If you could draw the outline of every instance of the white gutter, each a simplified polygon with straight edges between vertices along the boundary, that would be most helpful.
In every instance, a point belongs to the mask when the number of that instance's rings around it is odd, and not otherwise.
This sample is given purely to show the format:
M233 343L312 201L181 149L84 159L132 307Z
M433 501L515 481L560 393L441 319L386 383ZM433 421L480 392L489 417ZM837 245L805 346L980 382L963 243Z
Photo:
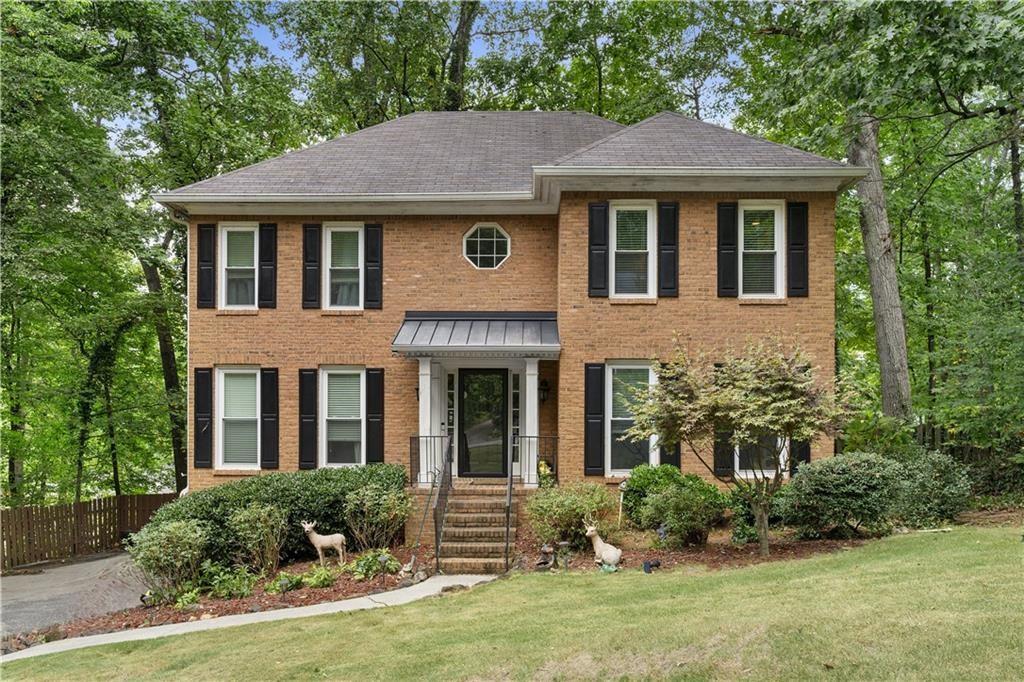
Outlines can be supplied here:
M215 193L180 193L176 192L158 193L151 195L154 200L161 203L180 203L184 202L215 203L328 202L386 202L390 203L408 201L488 201L531 200L535 197L531 191L511 191L507 192L433 193L396 193L350 194L323 193L315 194L281 193L241 194Z

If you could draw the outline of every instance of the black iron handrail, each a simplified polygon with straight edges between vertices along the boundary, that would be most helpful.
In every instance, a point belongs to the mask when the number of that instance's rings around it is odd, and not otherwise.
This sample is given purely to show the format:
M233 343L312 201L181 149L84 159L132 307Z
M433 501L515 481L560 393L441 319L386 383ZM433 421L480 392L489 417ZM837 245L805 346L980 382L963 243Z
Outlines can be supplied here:
M509 449L507 468L508 473L505 506L505 543L504 554L506 571L510 570L511 560L511 517L513 498L513 475L512 466L513 452L518 452L521 471L520 476L522 484L532 486L539 485L541 481L541 464L545 465L552 480L557 480L557 436L526 436L515 434L512 440L513 447ZM536 461L536 468L530 469L525 468L525 463Z
M443 449L444 454L439 472L435 479L437 483L437 495L435 499L433 512L434 516L436 573L441 573L441 549L444 530L444 524L448 501L453 483L452 469L453 457L452 440L445 435L446 443Z

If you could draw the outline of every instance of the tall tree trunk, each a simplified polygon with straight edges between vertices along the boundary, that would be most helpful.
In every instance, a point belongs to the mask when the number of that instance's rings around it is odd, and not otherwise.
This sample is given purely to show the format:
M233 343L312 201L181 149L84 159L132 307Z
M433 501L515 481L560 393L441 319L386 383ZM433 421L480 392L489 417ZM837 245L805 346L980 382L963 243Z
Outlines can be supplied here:
M885 415L907 420L911 415L911 397L905 327L882 177L878 138L880 123L875 117L862 116L853 122L855 127L854 136L849 145L848 156L851 164L867 167L867 175L858 182L857 190L860 201L860 228L869 272L877 352L881 377L882 410Z
M935 310L933 288L933 265L929 231L927 227L922 231L924 280L926 301L925 310L928 379L928 414L925 424L927 438L931 447L936 447L935 426L932 412L934 405L936 378L935 351Z
M13 307L10 312L10 325L3 346L4 371L7 379L5 388L9 405L9 419L11 435L6 441L6 452L8 460L7 484L8 502L9 506L15 506L19 503L23 464L21 457L25 427L22 399L22 379L24 372L25 354L21 352L18 342L21 326L20 319Z
M1017 242L1018 254L1024 260L1024 197L1022 197L1021 163L1020 152L1020 125L1018 121L1015 125L1015 131L1010 140L1011 176L1014 215L1014 224Z
M465 0L460 3L458 20L454 34L451 52L451 59L449 64L444 109L450 111L458 111L463 108L465 89L464 84L465 70L468 60L472 29L479 11L480 3L474 0Z
M103 381L103 395L106 418L106 428L109 453L111 462L114 492L116 496L121 496L122 492L121 490L115 433L114 416L111 393L112 372L108 372Z
M156 300L153 310L154 325L157 337L162 368L165 397L167 402L175 476L176 489L179 493L187 487L187 481L186 417L172 331L167 310L163 300L162 283L159 268L147 259L140 259L149 292ZM165 244L169 241L165 234Z

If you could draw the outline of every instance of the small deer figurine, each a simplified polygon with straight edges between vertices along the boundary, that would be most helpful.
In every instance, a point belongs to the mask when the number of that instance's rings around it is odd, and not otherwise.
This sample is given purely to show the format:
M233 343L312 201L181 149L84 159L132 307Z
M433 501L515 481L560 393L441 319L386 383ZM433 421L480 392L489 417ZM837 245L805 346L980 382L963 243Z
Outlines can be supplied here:
M598 533L596 522L587 516L584 521L585 534L591 541L595 556L595 563L599 565L605 565L613 568L617 567L621 559L622 550L604 541Z
M301 525L310 541L317 551L319 557L320 565L324 566L324 550L328 548L333 548L338 554L340 565L346 562L346 548L347 542L345 536L340 533L329 535L320 535L314 531L316 522L300 521Z

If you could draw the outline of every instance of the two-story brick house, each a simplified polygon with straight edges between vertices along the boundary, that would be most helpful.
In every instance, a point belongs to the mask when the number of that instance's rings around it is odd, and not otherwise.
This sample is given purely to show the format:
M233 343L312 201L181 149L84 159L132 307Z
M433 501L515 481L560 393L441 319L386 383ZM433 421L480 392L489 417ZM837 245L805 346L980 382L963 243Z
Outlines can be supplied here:
M650 443L626 443L617 437L630 426L629 388L651 382L650 360L670 356L677 338L694 351L721 352L764 337L802 346L824 380L834 375L834 211L836 194L864 174L857 168L667 112L628 127L589 114L566 112L419 112L157 196L189 225L190 489L195 489L269 470L358 465L382 460L407 465L416 481L427 485L451 442L454 477L508 479L535 486L538 458L550 460L560 480L620 480L639 462L669 462L705 475L701 464ZM756 465L757 451L716 456L716 467L742 471ZM833 444L823 439L793 457L829 455Z

